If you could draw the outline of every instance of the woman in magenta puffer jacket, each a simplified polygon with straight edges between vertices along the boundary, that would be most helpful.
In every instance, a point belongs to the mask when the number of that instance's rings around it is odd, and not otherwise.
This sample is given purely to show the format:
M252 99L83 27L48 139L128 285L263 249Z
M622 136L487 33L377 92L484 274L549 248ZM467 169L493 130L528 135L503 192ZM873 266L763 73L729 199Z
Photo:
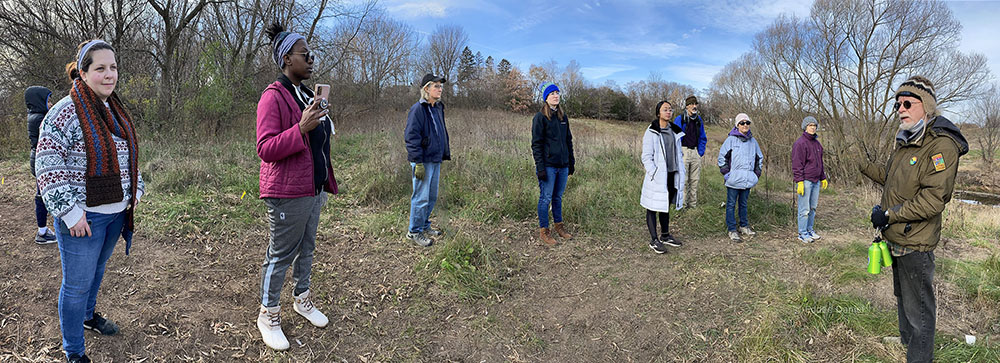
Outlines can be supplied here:
M338 193L330 159L330 139L333 133L332 121L328 118L325 102L313 102L314 93L301 82L312 77L313 57L305 40L301 35L285 31L279 24L273 24L266 30L271 39L273 60L283 74L262 93L257 110L257 152L262 161L260 168L260 195L267 206L270 237L261 275L260 292L261 304L256 322L266 345L276 350L285 350L290 346L281 329L279 297L287 269L294 265L293 278L295 282L293 310L318 327L326 327L328 318L314 306L310 298L310 276L320 211L327 200L327 193Z

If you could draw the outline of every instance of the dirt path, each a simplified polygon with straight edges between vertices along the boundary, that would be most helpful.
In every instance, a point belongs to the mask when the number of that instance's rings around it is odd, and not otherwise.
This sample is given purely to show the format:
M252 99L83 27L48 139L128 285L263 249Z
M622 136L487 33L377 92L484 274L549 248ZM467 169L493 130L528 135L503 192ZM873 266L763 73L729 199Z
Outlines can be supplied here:
M838 203L852 203L850 195L822 199L831 207L820 210L822 240L807 247L795 241L792 226L760 234L746 244L735 246L722 236L683 240L686 245L663 256L649 252L639 223L618 223L620 239L608 240L581 235L554 248L542 247L531 234L533 222L504 222L499 233L465 221L454 221L456 233L488 235L501 253L513 263L506 294L471 302L461 300L415 270L414 264L434 251L415 248L399 240L367 236L350 222L360 210L326 216L320 231L313 278L318 303L332 319L328 329L315 329L287 310L283 326L293 346L287 353L274 353L261 344L255 325L259 271L266 235L263 224L221 236L194 232L152 236L140 229L130 257L120 245L109 262L97 309L118 322L123 333L109 338L86 333L88 353L99 362L135 361L313 361L317 362L432 361L564 361L574 356L579 361L737 361L753 346L747 337L784 335L783 326L774 326L773 306L789 304L787 291L814 289L821 295L852 294L869 300L878 309L894 311L890 274L846 284L832 283L830 274L836 272L806 258L817 249L841 247L870 240L863 231L851 225L849 208L837 208ZM37 246L30 240L33 222L30 180L9 169L0 200L0 245L6 262L0 268L0 361L59 361L62 357L57 309L60 267L57 246ZM900 352L849 330L836 329L825 336L783 337L801 347L809 360L839 360L869 351L898 359ZM938 279L939 331L955 335L975 331L988 334L997 313L984 313L950 284ZM982 250L955 243L940 247L938 255L953 258L982 255ZM683 226L674 226L677 237L684 238ZM282 299L290 299L287 287Z

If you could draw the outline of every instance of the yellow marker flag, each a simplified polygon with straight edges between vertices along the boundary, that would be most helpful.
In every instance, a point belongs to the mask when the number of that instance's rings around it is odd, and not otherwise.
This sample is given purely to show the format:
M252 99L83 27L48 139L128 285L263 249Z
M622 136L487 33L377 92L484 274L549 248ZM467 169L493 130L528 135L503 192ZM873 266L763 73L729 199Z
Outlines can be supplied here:
M242 201L245 195L246 195L246 191L244 191L240 198Z
M3 185L5 181L5 177L1 178L0 179L0 185Z

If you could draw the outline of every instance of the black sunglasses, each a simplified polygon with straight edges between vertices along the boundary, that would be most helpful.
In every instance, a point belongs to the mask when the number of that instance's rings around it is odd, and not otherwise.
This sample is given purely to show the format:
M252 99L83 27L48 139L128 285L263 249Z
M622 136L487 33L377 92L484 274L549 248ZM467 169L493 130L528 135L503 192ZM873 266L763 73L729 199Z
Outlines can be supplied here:
M898 110L902 104L905 109L909 110L913 105L915 103L908 100L901 102L895 102L893 110ZM915 102L918 103L920 102Z
M751 121L742 121L737 124L739 125L751 125Z
M315 58L315 55L311 54L311 52L295 53L293 52L288 54L296 54L303 55L307 62L313 62Z

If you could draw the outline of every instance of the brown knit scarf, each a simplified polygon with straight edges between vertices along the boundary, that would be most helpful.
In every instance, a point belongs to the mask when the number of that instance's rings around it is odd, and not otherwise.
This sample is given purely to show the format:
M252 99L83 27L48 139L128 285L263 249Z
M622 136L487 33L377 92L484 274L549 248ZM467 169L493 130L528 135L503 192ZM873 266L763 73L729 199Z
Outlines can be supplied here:
M74 82L70 95L75 107L82 131L87 158L87 169L85 178L86 190L86 206L91 207L123 201L123 194L117 150L112 135L125 139L128 145L128 154L129 176L131 183L131 196L126 213L125 229L127 233L134 230L134 216L133 212L138 184L137 141L130 115L125 109L118 95L114 92L107 100L109 107L105 107L103 103L82 79L76 78Z

